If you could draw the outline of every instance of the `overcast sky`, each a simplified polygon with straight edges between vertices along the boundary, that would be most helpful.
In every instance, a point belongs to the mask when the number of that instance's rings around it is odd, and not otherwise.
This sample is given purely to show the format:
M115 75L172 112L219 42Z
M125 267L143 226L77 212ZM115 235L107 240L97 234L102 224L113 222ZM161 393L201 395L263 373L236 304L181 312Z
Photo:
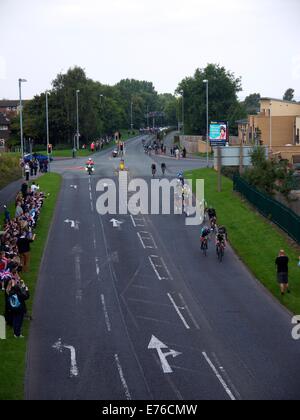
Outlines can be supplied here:
M264 96L281 97L288 87L296 89L296 96L300 101L300 0L14 0L0 0L1 32L0 69L0 98L14 99L18 97L18 78L25 78L29 81L23 87L23 97L29 98L51 87L51 82L59 72L64 72L76 64L85 69L88 77L106 84L114 84L125 77L151 81L160 93L173 92L183 78L194 74L196 68L205 67L207 63L219 63L242 78L243 91L240 96L244 97L253 92L259 92Z

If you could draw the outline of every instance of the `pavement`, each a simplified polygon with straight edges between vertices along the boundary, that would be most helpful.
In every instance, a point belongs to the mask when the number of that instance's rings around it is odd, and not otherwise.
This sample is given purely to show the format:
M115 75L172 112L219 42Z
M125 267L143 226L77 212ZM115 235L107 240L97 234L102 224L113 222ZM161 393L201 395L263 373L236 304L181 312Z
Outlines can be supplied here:
M222 264L218 263L212 244L206 258L200 253L199 226L186 227L183 215L99 215L97 211L101 194L96 187L101 178L114 179L120 159L112 159L110 150L95 155L96 173L90 178L84 171L85 159L53 163L52 170L64 175L62 189L42 264L35 297L26 366L25 397L29 400L266 400L300 399L300 342L292 339L291 315L257 282L229 247ZM128 142L125 159L130 179L140 177L150 183L151 163L161 161L146 155L140 138ZM179 170L190 170L205 164L200 161L172 160L167 165L167 177L175 177Z

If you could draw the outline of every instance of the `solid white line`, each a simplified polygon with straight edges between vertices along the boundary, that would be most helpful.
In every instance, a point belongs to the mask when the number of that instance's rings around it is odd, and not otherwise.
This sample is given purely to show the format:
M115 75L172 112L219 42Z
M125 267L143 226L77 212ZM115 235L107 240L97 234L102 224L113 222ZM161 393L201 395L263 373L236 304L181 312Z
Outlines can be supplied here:
M132 215L130 216L133 224L134 228L136 228L136 224L134 219Z
M176 311L183 323L186 329L190 329L190 327L181 313L175 302L170 294L169 293L167 294Z
M115 354L114 356L117 366L118 370L122 385L124 389L126 398L128 400L132 400L132 398L130 394L128 386L124 376L123 370L119 360L118 354Z
M111 325L107 309L105 301L105 298L103 294L101 296L101 300L102 304L105 317L105 320L108 332L111 332Z
M91 191L90 194L90 199L92 202L93 199Z
M214 365L205 352L202 352L202 354L209 365L213 371L215 375L223 387L225 391L228 395L232 401L236 401L236 399L235 397L218 371Z
M140 233L138 231L137 235L144 249L146 249L146 247L144 243Z
M82 298L81 279L80 261L80 257L78 254L75 258L75 275L77 292L76 293L76 300L80 302L81 304Z

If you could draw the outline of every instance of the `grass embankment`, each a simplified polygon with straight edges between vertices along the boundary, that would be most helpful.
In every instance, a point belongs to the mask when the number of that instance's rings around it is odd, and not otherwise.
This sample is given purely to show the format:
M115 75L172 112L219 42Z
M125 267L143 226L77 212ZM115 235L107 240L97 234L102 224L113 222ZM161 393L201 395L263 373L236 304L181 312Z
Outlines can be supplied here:
M18 400L24 398L24 385L25 363L26 349L30 322L25 320L23 331L25 338L17 340L13 337L13 333L11 329L7 329L7 340L0 340L0 353L1 357L0 366L0 400ZM34 294L41 262L56 204L61 185L61 176L51 173L43 176L39 178L38 182L42 191L50 195L45 201L41 212L36 231L36 239L31 248L31 254L30 271L22 276L30 291L30 299L27 303L28 313L31 314L32 306L34 298ZM0 302L0 314L4 314L4 297L3 292L0 292L1 297ZM12 218L14 215L14 205L10 207ZM3 217L1 214L1 223L2 225Z
M19 158L17 154L16 155L4 154L0 154L0 189L1 189L10 183L21 178L22 176L21 170L19 164Z
M233 192L233 183L229 178L222 177L223 189L221 193L217 193L217 175L215 171L208 169L201 169L185 173L187 178L201 179L205 179L205 197L209 206L216 208L218 216L218 223L226 226L228 230L230 243L236 252L242 260L249 268L254 275L280 302L295 314L300 314L300 270L297 265L298 261L299 253L297 246L290 241L285 234L250 207L248 203L237 194ZM283 297L281 296L276 279L275 260L280 249L284 249L290 259L290 281L292 293Z

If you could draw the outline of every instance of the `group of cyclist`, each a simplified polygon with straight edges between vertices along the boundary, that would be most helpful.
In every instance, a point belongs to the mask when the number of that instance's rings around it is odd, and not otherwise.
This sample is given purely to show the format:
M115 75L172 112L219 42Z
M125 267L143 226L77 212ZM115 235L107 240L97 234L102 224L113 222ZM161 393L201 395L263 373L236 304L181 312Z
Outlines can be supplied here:
M157 167L155 163L154 162L151 166L151 171L153 179L156 175L157 171ZM161 171L163 175L164 176L166 172L166 165L165 163L161 163Z
M201 248L205 253L208 248L208 241L211 233L215 233L215 241L217 254L220 260L222 260L228 239L228 235L225 226L217 226L217 214L215 208L206 208L205 212L208 216L210 227L204 225L201 231Z

